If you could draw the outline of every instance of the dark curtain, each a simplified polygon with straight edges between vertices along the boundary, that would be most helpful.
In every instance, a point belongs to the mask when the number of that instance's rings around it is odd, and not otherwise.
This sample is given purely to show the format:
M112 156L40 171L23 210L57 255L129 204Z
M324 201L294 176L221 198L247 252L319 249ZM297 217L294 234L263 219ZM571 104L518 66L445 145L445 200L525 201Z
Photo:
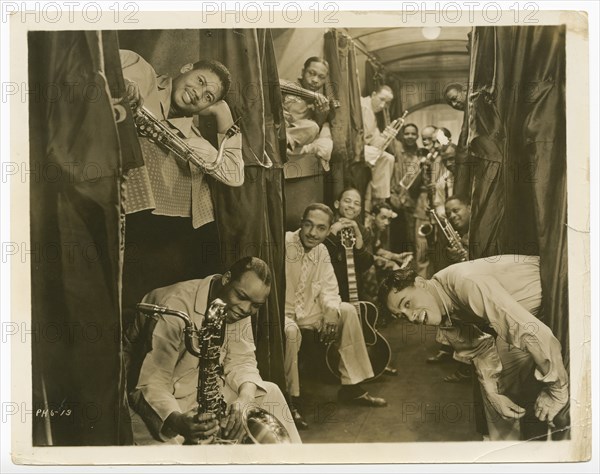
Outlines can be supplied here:
M356 187L364 197L372 173L364 160L364 133L360 100L360 86L357 71L355 47L350 38L336 30L326 32L324 47L325 57L330 65L330 78L337 91L340 105L331 121L331 129L333 141L333 150L330 163L331 170L327 178L325 200L330 206L344 188L350 186Z
M123 231L120 206L121 162L119 139L105 77L112 77L114 70L106 70L101 57L117 54L114 34L105 33L105 50L100 32L65 32L31 32L28 37L30 90L52 91L54 95L42 94L30 103L30 166L40 172L31 183L31 245L36 253L32 261L32 325L35 330L32 347L33 391L33 410L48 408L58 410L59 416L33 418L33 445L110 445L125 444L131 441L125 397L123 365L121 358L121 278Z
M524 27L475 27L472 49L470 82L472 91L469 146L480 159L473 182L470 246L474 258L507 253L540 255L543 296L543 319L561 342L565 359L569 352L568 331L567 243L565 76L565 26L528 26Z
M238 189L214 183L213 192L223 259L225 266L246 255L258 256L268 263L273 272L273 283L268 303L259 314L254 326L257 350L257 362L263 378L275 382L285 391L283 364L283 321L285 288L284 245L284 229L283 160L285 156L285 133L277 70L270 30L243 29L200 30L200 56L219 60L229 68L232 76L232 88L227 100L235 119L240 118L239 123L243 133L243 155L246 166L245 184ZM270 159L272 167L265 166Z

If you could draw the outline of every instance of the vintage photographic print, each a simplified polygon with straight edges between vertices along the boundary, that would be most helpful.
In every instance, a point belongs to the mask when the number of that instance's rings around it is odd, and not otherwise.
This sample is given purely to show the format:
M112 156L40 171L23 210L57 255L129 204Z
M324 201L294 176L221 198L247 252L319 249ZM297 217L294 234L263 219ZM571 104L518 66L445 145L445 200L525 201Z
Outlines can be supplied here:
M415 1L386 11L344 12L335 2L307 5L285 2L271 11L242 3L227 10L213 1L188 11L150 12L128 2L111 9L40 10L38 23L6 9L11 29L11 81L3 92L11 106L11 155L3 164L3 178L10 179L13 210L10 240L1 254L12 263L12 313L2 337L11 337L13 393L5 415L11 415L13 463L116 464L343 463L585 461L591 457L591 387L590 338L589 227L588 19L584 12L503 9L485 3L473 10L441 7L425 16Z

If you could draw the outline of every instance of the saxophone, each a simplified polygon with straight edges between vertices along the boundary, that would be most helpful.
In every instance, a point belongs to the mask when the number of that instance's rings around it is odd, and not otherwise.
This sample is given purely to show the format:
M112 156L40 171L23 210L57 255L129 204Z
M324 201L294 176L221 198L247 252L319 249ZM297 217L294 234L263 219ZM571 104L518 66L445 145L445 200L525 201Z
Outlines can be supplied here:
M220 363L220 355L225 333L226 304L219 297L210 304L203 321L200 331L187 313L171 309L167 307L145 303L139 303L136 308L143 313L154 315L170 315L178 317L185 322L184 340L187 351L199 359L198 388L197 392L198 414L210 413L214 414L219 424L226 414L227 406L221 390L221 380L223 369ZM252 407L243 415L242 422L245 433L241 440L242 444L278 444L291 442L288 432L278 419L263 409L256 407ZM238 441L220 438L217 433L213 442L219 444L234 444Z
M207 162L173 130L167 125L158 119L147 109L142 106L136 109L133 114L134 121L139 135L163 146L185 162L189 162L200 168L206 174L212 173L220 167L223 161L226 142L241 131L235 123L227 130L219 148L216 160L212 163Z

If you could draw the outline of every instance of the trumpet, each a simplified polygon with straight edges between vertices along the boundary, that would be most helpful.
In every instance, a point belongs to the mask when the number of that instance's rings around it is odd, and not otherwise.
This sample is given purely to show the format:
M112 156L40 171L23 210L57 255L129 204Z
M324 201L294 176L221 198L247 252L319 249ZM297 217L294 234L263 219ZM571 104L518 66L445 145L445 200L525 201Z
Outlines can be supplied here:
M382 133L382 135L386 140L381 144L380 149L380 153L377 159L381 157L385 151L392 142L404 124L406 116L408 115L408 110L405 110L402 116L398 118L393 121L386 127Z
M415 181L421 174L424 166L431 163L436 159L439 154L438 150L433 151L435 152L430 152L427 156L420 159L418 163L419 165L418 169L416 169L416 166L410 166L408 170L400 180L399 184L403 189L407 190L411 188Z
M439 217L434 209L429 209L429 213L432 220L440 228L450 245L450 247L461 254L461 262L467 260L467 252L462 243L461 238L457 231L453 227L446 217ZM422 224L418 230L418 234L423 237L427 237L433 232L434 226L431 224Z
M134 113L134 121L139 135L163 146L185 162L189 162L200 168L204 173L211 173L218 169L221 165L223 161L226 142L231 138L240 132L240 128L234 123L227 131L224 138L221 143L218 152L217 157L213 163L208 163L190 146L172 130L166 125L155 117L149 110L143 107L139 107Z

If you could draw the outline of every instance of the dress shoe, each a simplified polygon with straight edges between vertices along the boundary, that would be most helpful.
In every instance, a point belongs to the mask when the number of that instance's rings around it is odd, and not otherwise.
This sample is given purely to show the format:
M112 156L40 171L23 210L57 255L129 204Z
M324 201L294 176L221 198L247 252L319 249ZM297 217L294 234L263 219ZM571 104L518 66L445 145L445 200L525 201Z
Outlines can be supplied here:
M301 414L297 408L293 406L290 406L290 410L292 415L293 420L298 430L304 430L308 429L308 423L306 422Z
M368 392L360 396L349 401L350 403L363 406L376 407L384 407L388 405L385 399L371 396Z
M386 366L383 372L384 375L395 376L399 375L398 374L398 370L389 366Z
M449 383L468 383L471 379L471 367L465 368L459 368L452 374L443 378L443 381Z
M374 397L370 395L365 391L359 395L356 395L355 390L344 389L344 387L349 387L344 385L338 393L338 399L343 402L348 403L364 406L379 407L383 407L387 406L387 402L382 398ZM351 393L354 391L355 393Z
M437 354L426 359L426 362L432 364L437 364L447 362L451 360L452 360L452 354L445 351L438 351L438 353Z

